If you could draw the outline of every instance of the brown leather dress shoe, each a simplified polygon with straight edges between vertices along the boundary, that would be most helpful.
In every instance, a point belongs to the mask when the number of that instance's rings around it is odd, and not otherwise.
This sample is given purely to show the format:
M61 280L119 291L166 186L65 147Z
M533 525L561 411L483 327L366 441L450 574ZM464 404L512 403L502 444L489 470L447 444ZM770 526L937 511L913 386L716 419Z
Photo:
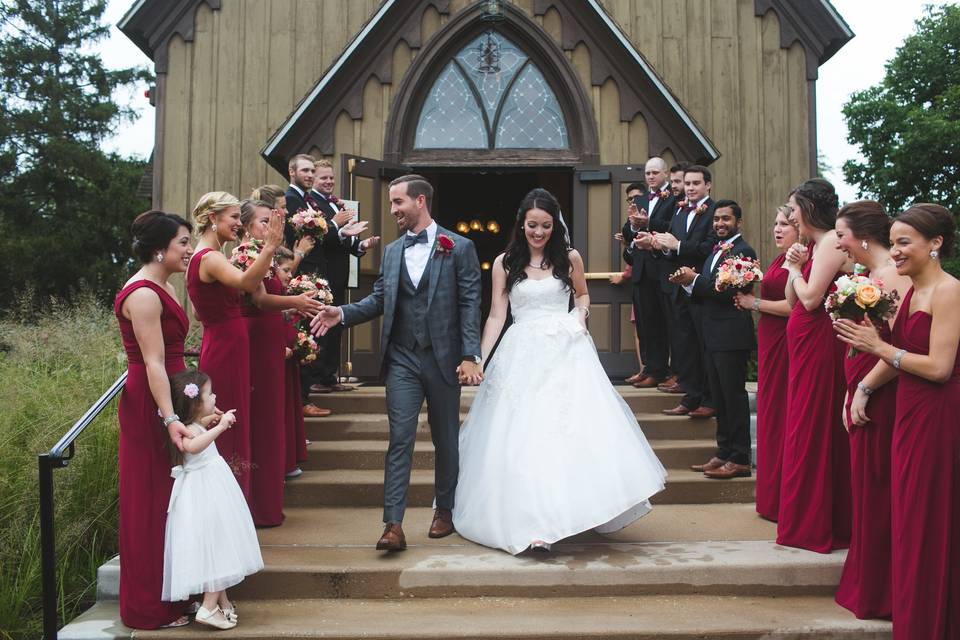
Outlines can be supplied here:
M672 394L684 394L685 392L679 384L675 384L667 386L661 384L657 386L658 391L665 393Z
M704 472L705 476L712 479L729 479L741 477L749 477L753 474L750 465L743 465L728 461L723 466L713 470Z
M376 545L376 550L395 551L400 551L406 549L406 545L405 536L400 523L387 523L383 533Z
M651 388L658 387L660 383L657 379L651 376L648 376L643 379L632 384L636 388Z
M658 386L669 387L678 384L678 380L676 376L672 375L666 379L661 382Z
M448 536L454 532L454 527L452 521L452 511L448 509L437 508L435 512L428 534L429 538L440 538Z
M726 464L726 461L714 456L709 462L699 465L693 465L689 468L696 472L706 472L718 469Z
M639 382L649 376L647 376L641 372L639 372L625 379L625 383L633 384Z
M310 392L315 393L321 394L328 393L332 392L332 388L329 386L321 384L314 384L310 386Z
M671 409L666 409L662 410L662 414L670 416L684 416L688 415L691 411L690 409L681 404L680 404L675 407Z
M326 417L332 414L332 410L318 407L312 404L303 405L303 417Z
M688 416L689 418L700 419L706 419L714 417L716 414L716 410L710 407L701 406L694 410L689 413Z

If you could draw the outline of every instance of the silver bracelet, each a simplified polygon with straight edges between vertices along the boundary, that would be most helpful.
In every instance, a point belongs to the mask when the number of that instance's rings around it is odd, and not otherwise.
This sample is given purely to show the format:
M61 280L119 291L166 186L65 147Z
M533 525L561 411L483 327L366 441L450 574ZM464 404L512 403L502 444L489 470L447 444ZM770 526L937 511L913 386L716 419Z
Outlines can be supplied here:
M577 308L583 310L585 315L583 316L586 318L590 316L590 311L589 307L583 306L579 306L575 308Z
M175 413L174 413L169 416L165 417L162 421L163 427L167 427L174 422L180 421L180 417Z
M874 390L866 385L862 381L857 383L857 389L863 392L866 396L870 396Z
M305 253L301 251L294 251L295 256L300 259L302 260L305 256Z
M761 299L756 297L752 306L753 311L758 312L760 307Z
M901 368L901 362L902 358L906 352L900 348L895 354L892 361L892 365L895 369L900 370Z

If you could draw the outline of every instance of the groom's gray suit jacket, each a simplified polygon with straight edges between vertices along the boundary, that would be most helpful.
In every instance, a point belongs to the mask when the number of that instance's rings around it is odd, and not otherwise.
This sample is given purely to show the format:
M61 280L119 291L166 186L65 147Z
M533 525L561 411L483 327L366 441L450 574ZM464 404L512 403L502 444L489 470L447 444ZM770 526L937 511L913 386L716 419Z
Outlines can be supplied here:
M427 279L426 313L425 318L431 346L438 364L448 383L457 385L456 369L465 356L480 356L480 303L481 289L479 264L474 244L468 239L439 226L423 278ZM350 326L371 320L379 315L383 315L380 345L381 378L385 372L387 350L391 339L399 289L404 251L403 235L385 247L380 274L371 294L359 301L342 307L344 325ZM454 246L449 253L438 252L440 235L453 239Z

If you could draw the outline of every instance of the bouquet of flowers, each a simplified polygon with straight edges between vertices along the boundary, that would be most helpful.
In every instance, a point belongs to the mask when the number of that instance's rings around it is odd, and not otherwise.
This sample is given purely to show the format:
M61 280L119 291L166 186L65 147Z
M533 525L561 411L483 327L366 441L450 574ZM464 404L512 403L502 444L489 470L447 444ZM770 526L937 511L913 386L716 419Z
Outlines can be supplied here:
M295 236L299 239L305 236L310 236L316 239L322 238L326 233L328 228L327 223L322 213L313 209L309 208L294 213L290 218L289 221L294 230Z
M259 256L263 245L262 241L255 239L251 239L238 244L232 251L230 262L236 267L242 271L246 271L256 260Z
M719 267L715 284L716 291L721 292L731 288L738 289L746 288L761 281L763 277L763 273L757 260L739 255L734 257L726 258Z
M872 279L865 275L866 270L859 264L855 266L853 275L842 275L834 283L824 302L824 307L833 320L846 319L859 323L865 317L879 329L884 321L888 320L896 314L899 298L896 291L884 292L882 280ZM858 352L852 346L848 352L847 357L853 357Z
M304 293L316 292L315 298L320 302L328 305L333 303L333 295L328 281L315 274L300 274L290 280L286 288L286 295L300 295Z
M310 333L309 328L305 321L301 321L297 327L297 334L295 342L291 349L294 352L292 357L297 359L303 366L316 360L320 348L314 336Z

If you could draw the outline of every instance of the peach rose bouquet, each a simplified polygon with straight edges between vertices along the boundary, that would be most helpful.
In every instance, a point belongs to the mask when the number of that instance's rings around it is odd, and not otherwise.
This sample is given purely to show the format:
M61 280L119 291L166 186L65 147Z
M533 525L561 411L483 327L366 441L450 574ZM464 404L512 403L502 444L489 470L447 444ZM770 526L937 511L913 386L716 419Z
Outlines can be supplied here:
M752 285L762 282L763 273L757 260L739 255L725 259L718 268L715 284L716 291L720 292L730 289L749 289Z
M834 283L824 302L824 307L833 320L846 319L859 323L865 318L879 329L883 322L887 321L895 315L898 307L899 296L896 291L884 292L882 280L867 277L865 268L856 264L853 275L842 275ZM851 347L847 354L848 358L856 355L856 349Z

